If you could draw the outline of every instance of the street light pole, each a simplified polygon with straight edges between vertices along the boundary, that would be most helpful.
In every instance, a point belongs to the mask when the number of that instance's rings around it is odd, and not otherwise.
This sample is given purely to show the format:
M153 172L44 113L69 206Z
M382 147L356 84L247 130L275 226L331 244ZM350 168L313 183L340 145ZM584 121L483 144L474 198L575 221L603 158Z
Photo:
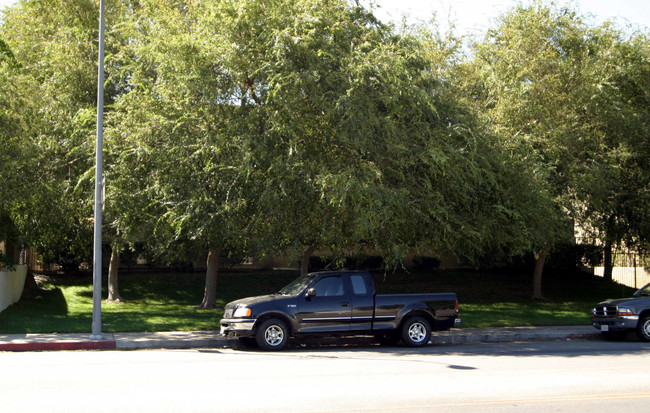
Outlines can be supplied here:
M98 71L97 104L97 123L96 154L95 194L94 217L94 249L93 272L93 303L92 330L91 339L100 340L104 338L101 329L102 259L102 235L103 181L103 123L104 89L104 40L105 0L100 0L99 46Z

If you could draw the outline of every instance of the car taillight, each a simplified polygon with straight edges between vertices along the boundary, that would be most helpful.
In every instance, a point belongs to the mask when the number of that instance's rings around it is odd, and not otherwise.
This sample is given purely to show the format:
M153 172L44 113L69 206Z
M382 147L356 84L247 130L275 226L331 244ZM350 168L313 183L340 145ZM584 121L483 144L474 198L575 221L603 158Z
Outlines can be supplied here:
M459 311L459 304L458 299L456 299L455 308L456 313L460 312Z

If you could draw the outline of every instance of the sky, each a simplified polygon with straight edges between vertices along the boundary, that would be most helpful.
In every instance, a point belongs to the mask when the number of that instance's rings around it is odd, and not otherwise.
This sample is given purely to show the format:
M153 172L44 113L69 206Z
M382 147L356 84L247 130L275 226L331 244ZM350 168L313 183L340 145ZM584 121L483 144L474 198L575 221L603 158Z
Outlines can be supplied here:
M433 13L437 13L437 21L446 29L446 22L453 21L457 29L456 34L480 35L493 24L496 17L517 3L517 0L359 0L362 4L367 5L372 1L379 7L375 13L382 21L389 21L400 22L403 15L408 15L408 21L413 22L420 20L429 20ZM558 0L558 4L565 4L570 1L575 5L581 14L594 14L594 22L598 24L610 18L616 18L621 25L629 23L644 28L650 28L650 0ZM0 0L0 9L15 2L15 0Z
M435 12L439 23L444 26L449 20L456 24L458 34L469 34L480 35L493 25L495 18L518 3L516 0L374 0L379 7L375 14L382 20L400 21L402 15L407 14L411 22L419 20L427 20ZM581 13L593 15L595 25L609 19L615 18L621 25L632 24L644 28L650 28L650 0L557 0L558 5L571 4ZM361 0L363 4L368 4L371 0Z

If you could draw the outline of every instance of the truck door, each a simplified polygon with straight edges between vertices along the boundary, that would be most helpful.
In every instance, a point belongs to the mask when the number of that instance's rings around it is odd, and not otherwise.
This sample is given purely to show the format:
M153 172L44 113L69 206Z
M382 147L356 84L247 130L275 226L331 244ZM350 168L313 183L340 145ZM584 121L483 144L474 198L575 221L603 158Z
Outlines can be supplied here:
M352 306L351 331L368 331L372 329L372 325L374 313L374 294L375 292L373 280L369 274L361 273L357 274L350 274L349 279L352 292L351 299Z
M300 327L300 331L304 333L313 332L324 332L347 331L350 329L350 325L352 310L349 296L345 293L345 289L343 279L340 275L327 275L316 282L310 289L312 294L304 295L298 299L298 310L297 317Z

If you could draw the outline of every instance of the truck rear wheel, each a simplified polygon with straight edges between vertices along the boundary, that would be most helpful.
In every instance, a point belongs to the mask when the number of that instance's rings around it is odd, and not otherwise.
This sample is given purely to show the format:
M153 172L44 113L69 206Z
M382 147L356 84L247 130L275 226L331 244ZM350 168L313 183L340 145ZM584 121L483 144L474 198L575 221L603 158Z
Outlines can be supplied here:
M404 322L401 334L404 344L411 347L417 347L426 345L429 341L431 334L431 329L429 323L423 317L411 317Z
M637 334L639 338L643 341L650 341L650 314L645 314L639 321L637 327Z
M287 325L282 321L277 319L270 319L265 321L257 328L256 337L256 342L261 349L271 351L277 351L282 349L286 346L289 336Z

